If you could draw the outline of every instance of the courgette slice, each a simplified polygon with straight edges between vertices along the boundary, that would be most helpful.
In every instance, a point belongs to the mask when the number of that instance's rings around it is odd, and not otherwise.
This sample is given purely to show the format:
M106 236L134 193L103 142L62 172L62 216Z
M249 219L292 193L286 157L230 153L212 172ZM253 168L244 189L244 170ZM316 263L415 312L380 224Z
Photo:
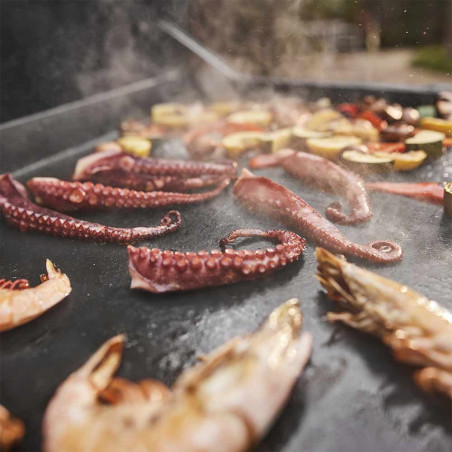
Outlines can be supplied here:
M137 136L128 135L118 139L117 142L121 148L124 152L132 154L139 157L148 157L150 153L152 145L151 141L145 138Z
M449 216L452 216L452 182L449 182L444 185L444 192L443 205L445 214Z
M235 159L239 158L245 151L255 148L259 147L262 142L264 133L256 131L245 131L243 132L239 132L227 135L223 138L222 143L226 150L229 157Z
M306 128L312 130L322 132L330 130L330 126L332 121L341 119L345 119L340 113L334 110L329 109L325 109L317 112L313 114L311 118L305 124Z
M269 111L263 110L251 110L249 111L240 111L233 113L227 117L227 122L233 124L253 124L258 125L263 127L267 127L270 123L272 119L272 115Z
M336 159L342 149L348 146L360 144L362 140L356 137L348 136L332 136L334 137L320 138L314 138L308 139L306 143L309 151L315 154L331 160Z
M420 124L422 128L439 132L444 133L447 137L452 137L452 120L448 120L439 118L430 117L426 117L421 120Z
M422 130L417 134L413 137L406 139L405 142L406 150L411 151L422 150L426 152L428 157L432 158L436 158L441 156L443 152L443 141L445 137L443 133L435 131L426 130Z
M427 117L432 117L436 115L436 109L434 105L422 105L420 106L419 106L415 109L418 111L420 119Z
M394 171L409 171L413 170L417 168L424 162L427 157L427 153L422 150L412 151L401 153L388 153L380 151L375 152L374 155L383 158L391 158L393 161L393 167Z
M381 157L373 154L369 154L358 151L351 150L347 151L347 150L341 153L341 161L347 166L353 170L360 172L366 172L370 171L375 172L386 172L391 170L393 166L393 159L390 157Z
M295 149L302 150L306 150L306 144L308 139L317 138L324 138L332 136L332 132L327 131L321 132L311 130L298 126L297 126L292 129L292 145Z

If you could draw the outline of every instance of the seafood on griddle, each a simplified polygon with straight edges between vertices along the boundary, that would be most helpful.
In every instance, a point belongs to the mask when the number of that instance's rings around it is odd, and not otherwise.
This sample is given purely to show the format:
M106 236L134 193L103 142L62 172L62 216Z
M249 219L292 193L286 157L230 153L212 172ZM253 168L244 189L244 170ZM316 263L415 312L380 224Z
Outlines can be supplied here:
M51 261L47 259L46 264L47 275L41 277L41 284L32 288L19 288L8 286L11 288L0 288L0 331L6 331L29 322L47 311L68 296L71 291L71 285L68 277L53 265Z
M124 336L116 336L108 341L79 369L70 375L60 386L47 407L43 422L44 452L90 451L101 452L150 450L155 451L245 451L263 436L285 403L294 384L309 358L311 351L311 337L309 333L300 334L302 318L298 300L292 299L275 309L261 328L254 334L235 338L203 358L201 362L183 373L175 383L171 392L154 382L136 384L114 378L114 374L120 365Z
M339 313L329 312L326 318L332 322L340 321L354 328L378 337L393 350L394 356L400 361L420 367L415 376L416 383L426 391L436 391L441 392L452 398L452 313L408 287L347 262L344 258L336 256L324 249L318 247L315 252L318 263L317 278L326 290L329 298L340 303L347 310Z

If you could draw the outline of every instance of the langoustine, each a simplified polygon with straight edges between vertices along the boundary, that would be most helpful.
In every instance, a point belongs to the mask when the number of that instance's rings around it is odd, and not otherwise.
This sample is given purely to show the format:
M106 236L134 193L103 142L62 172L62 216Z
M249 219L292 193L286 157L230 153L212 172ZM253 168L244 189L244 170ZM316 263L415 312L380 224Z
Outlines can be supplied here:
M228 284L240 281L251 280L267 276L277 269L295 261L300 257L305 245L305 240L293 232L277 230L265 231L249 229L237 229L220 241L220 246L223 250L214 250L209 253L205 251L183 253L156 249L128 247L129 259L129 271L132 278L131 288L143 289L155 293L161 293L171 291L179 291ZM239 237L260 237L280 242L275 248L261 249L252 251L225 249L225 246L233 242Z
M142 158L116 151L105 151L92 154L79 160L74 171L73 180L90 181L131 189L149 191L155 190L170 191L185 191L219 184L224 178L236 178L236 163L231 161L217 162L206 162L165 159Z
M441 204L443 202L444 194L444 189L442 184L432 182L410 183L373 182L375 183L367 183L366 188L371 191L377 191L400 195L426 201L437 204Z
M246 450L264 435L283 406L310 356L312 339L309 333L300 334L303 319L297 299L291 299L273 311L264 325L254 334L235 338L203 358L201 362L183 373L174 384L171 393L148 381L146 392L134 390L137 385L121 379L123 393L128 384L135 397L117 398L113 404L100 403L99 399L110 401L103 395L119 380L113 376L120 365L124 336L116 336L105 343L83 366L68 377L60 386L48 405L43 422L44 452L71 452L92 450L102 452L151 450L155 452L197 451L236 452Z
M51 261L47 259L46 264L47 275L41 277L41 284L32 288L25 288L18 290L4 288L0 288L0 331L6 331L26 323L41 315L68 296L72 289L68 277L53 265Z
M452 398L452 313L443 308L433 301L401 284L349 263L345 259L335 256L324 249L318 248L315 253L319 265L317 277L331 299L340 303L348 312L328 313L327 318L330 322L341 321L352 327L377 336L393 350L396 359L423 368L415 374L415 381L426 391L436 390L442 392Z
M153 191L147 192L125 189L86 182L70 182L48 177L35 177L27 182L28 188L33 192L36 202L63 212L86 209L107 208L155 208L164 206L189 204L206 201L219 195L230 183L230 179L224 179L217 187L212 190L201 193L182 193Z
M56 211L41 207L33 203L28 199L25 187L13 179L9 174L5 174L0 177L0 208L7 222L22 231L39 231L57 236L98 241L103 242L130 243L140 240L158 237L179 230L181 223L181 217L178 211L169 211L160 221L159 226L151 227L116 228L73 218Z
M236 198L251 210L264 213L291 225L320 245L334 252L356 257L378 263L389 263L401 260L403 252L400 246L393 242L387 241L374 241L364 245L349 241L338 229L311 206L291 191L267 178L255 176L245 168L232 190Z
M9 450L18 443L23 438L25 431L24 425L22 421L18 418L12 415L4 406L0 405L0 450L5 451Z
M327 218L332 221L342 224L354 224L368 221L372 216L364 181L357 174L322 157L304 152L296 152L289 149L284 149L266 158L266 155L261 161L259 156L251 161L251 167L258 168L260 163L264 166L271 166L278 165L282 166L284 170L304 183L332 192L346 199L350 205L351 212L348 216L343 212L340 203L334 203L327 208L325 213Z

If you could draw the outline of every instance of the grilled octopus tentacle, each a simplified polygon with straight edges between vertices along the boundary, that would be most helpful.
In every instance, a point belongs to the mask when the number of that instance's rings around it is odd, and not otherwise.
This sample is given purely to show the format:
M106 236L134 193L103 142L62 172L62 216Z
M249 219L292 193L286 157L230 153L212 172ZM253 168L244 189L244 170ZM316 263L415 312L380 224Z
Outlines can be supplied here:
M222 285L266 276L277 269L297 260L303 251L306 241L293 232L279 230L265 231L246 229L240 229L234 231L219 242L224 251L214 250L209 253L205 251L184 253L155 249L128 247L129 257L129 269L132 279L131 288L138 288L157 293L173 291L189 290L204 287ZM255 251L224 249L226 245L231 243L240 237L261 237L280 242L275 248L262 249Z
M350 241L331 223L318 212L302 199L286 188L264 177L257 177L248 171L243 169L242 175L234 186L234 194L237 199L252 210L260 211L292 225L317 243L334 252L356 257L378 263L391 263L401 259L403 252L400 246L395 243L387 241L375 241L365 245L355 243Z
M156 191L148 192L117 188L100 184L95 185L91 182L68 182L53 178L33 178L26 183L28 187L33 193L37 202L60 211L72 211L84 209L107 208L155 208L169 205L194 203L208 200L218 195L231 182L225 178L218 187L208 192L191 194L170 192L160 192Z
M351 206L351 213L348 215L343 212L340 203L333 203L326 210L326 215L329 220L340 224L354 224L368 221L372 216L364 181L356 174L322 157L303 152L295 152L288 149L284 149L270 156L259 156L251 161L252 166L256 168L270 166L280 165L290 174L305 183L334 193L346 199Z
M1 279L0 280L0 289L15 290L22 290L27 289L31 286L29 286L29 281L26 279L7 280L3 278Z
M109 172L114 171L132 175L136 174L152 176L176 176L180 178L185 178L210 175L226 177L234 177L236 173L236 163L229 160L221 162L204 162L185 160L146 158L142 158L119 152L113 151L105 151L96 153L83 158L78 161L76 167L73 177L74 180L86 180L91 178L100 172Z
M23 231L39 231L58 236L98 241L103 242L130 243L140 240L158 237L179 229L181 224L181 217L179 212L175 211L168 212L160 221L158 226L152 227L116 228L77 219L46 208L41 207L31 202L27 197L25 188L8 174L3 174L0 178L0 209L5 217L7 222Z

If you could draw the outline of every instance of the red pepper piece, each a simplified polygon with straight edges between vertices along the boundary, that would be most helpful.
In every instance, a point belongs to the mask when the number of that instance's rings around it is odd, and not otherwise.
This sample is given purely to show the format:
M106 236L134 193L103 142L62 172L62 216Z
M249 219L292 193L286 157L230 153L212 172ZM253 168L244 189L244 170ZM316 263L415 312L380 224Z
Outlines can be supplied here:
M374 113L368 110L366 110L359 114L358 118L367 120L368 121L376 128L380 130L388 125L386 121L382 119Z
M359 106L356 104L348 103L344 103L337 106L337 110L339 111L347 117L354 119L356 118L359 112Z

